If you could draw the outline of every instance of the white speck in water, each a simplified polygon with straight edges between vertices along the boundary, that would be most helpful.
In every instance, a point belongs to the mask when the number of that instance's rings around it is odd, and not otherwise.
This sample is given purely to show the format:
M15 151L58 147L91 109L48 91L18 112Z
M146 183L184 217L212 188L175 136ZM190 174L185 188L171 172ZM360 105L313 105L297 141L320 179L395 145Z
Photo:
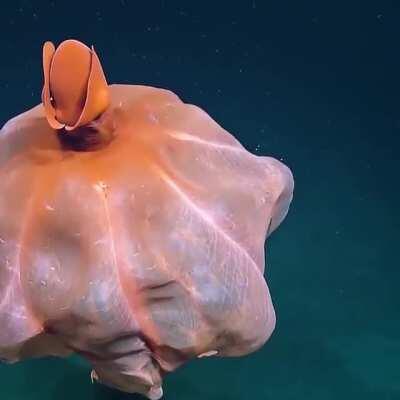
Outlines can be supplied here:
M46 287L47 286L47 282L45 280L41 280L40 284L42 285L40 286Z

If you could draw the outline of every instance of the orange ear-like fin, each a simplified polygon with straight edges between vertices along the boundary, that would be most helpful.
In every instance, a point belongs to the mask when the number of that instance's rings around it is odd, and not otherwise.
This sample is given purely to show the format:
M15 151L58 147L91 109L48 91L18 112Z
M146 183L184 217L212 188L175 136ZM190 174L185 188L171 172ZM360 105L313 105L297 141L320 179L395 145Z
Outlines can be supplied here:
M43 64L44 80L44 84L42 92L42 101L44 108L45 115L50 125L53 129L60 129L64 127L64 125L57 121L55 117L56 113L51 101L50 86L50 75L51 63L53 56L55 52L55 47L53 43L48 41L43 44Z
M77 122L72 126L66 126L65 129L69 131L75 129L79 126L85 125L92 121L97 117L108 107L110 99L109 98L109 92L107 82L99 59L95 51L93 45L91 50L92 56L90 73L88 83L85 103L81 114Z

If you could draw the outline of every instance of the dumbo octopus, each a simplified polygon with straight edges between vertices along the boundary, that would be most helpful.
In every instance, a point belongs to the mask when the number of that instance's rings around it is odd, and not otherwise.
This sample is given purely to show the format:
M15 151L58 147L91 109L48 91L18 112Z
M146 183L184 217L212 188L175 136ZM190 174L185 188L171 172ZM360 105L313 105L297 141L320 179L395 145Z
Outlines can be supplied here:
M9 363L32 357L80 355L92 364L92 379L123 391L140 393L153 400L162 397L162 377L191 359L209 356L240 356L256 351L267 341L275 327L275 312L263 273L265 264L264 242L286 216L293 193L293 177L288 167L274 158L253 155L199 107L183 103L172 91L137 85L108 85L96 51L75 40L66 40L57 47L47 41L43 48L44 85L41 104L8 121L0 132L0 358Z

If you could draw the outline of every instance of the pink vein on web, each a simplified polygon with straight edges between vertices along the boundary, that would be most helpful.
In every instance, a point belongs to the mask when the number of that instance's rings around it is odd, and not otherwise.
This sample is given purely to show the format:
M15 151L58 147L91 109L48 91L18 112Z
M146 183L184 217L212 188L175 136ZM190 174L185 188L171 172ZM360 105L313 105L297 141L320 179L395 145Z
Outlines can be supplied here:
M163 170L156 166L153 166L157 173L164 181L181 199L191 209L208 225L216 232L227 242L235 249L241 254L245 257L255 270L258 275L263 278L263 276L260 271L252 257L248 253L248 252L233 239L222 229L218 226L208 214L200 207L194 203L192 199L183 191L179 187Z
M191 142L205 146L217 149L226 150L236 152L244 152L248 153L247 150L238 146L242 146L238 143L237 147L233 145L214 142L212 141L205 140L197 136L188 133L183 131L173 130L169 130L165 132L171 137L177 140Z

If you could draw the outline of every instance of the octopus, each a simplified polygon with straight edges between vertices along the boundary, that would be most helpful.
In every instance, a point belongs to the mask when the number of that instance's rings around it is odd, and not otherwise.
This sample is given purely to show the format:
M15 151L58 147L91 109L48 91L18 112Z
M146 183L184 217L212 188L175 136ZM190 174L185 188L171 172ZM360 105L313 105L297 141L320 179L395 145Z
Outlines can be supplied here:
M204 357L236 357L251 353L262 347L274 331L276 316L265 277L265 241L286 216L293 196L294 179L289 168L272 157L254 155L199 107L185 103L170 90L139 85L108 84L95 50L76 40L66 40L56 48L50 41L43 45L44 82L41 103L7 122L0 132L0 357L3 362L12 363L28 358L50 356L65 357L75 354L85 358L92 366L91 379L122 391L141 394L152 400L162 397L162 378L188 361Z

